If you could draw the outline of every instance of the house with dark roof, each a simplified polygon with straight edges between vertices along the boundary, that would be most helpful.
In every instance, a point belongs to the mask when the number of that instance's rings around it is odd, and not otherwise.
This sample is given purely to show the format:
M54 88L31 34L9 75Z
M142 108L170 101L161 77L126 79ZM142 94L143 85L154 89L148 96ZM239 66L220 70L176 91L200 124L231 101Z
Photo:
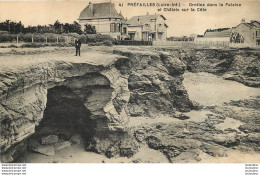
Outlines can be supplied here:
M166 40L167 34L167 30L168 26L165 22L166 18L162 15L158 14L151 15L150 16L148 12L147 15L139 16L134 16L127 21L127 26L128 24L127 30L131 40L144 40L142 41L152 40L156 41L157 40Z
M110 2L100 3L94 3L89 2L88 6L82 10L78 19L83 28L85 24L89 24L96 28L97 33L103 34L107 34L115 38L116 38L120 39L122 35L127 33L126 28L127 27L125 24L126 21L120 11L120 13L119 14L115 8L115 4Z
M245 19L242 19L241 23L235 27L232 28L232 33L230 39L230 41L232 45L233 46L237 45L238 46L251 47L260 46L260 22L255 20L251 21L249 22L251 23L246 22Z

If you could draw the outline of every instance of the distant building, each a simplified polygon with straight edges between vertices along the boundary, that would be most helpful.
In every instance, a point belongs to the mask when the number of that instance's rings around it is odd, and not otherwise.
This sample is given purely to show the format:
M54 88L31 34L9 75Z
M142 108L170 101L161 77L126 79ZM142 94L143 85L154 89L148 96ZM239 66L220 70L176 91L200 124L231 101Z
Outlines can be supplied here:
M156 41L161 40L166 40L167 34L167 30L168 26L165 22L166 18L162 15L158 14L151 15L150 16L148 12L147 15L139 16L134 16L127 21L127 26L128 24L127 30L131 40L141 40L145 41L152 40Z
M235 27L232 28L232 33L230 38L230 42L234 45L240 45L246 47L252 47L259 46L260 44L260 22L255 20L254 20L249 23L248 23L244 21L246 20L242 19L241 23Z
M78 20L84 30L84 24L89 24L96 28L97 33L103 34L107 34L115 38L116 38L120 39L122 35L126 34L127 32L127 28L125 24L125 20L121 13L122 12L118 13L115 8L115 4L110 2L102 3L96 3L92 4L91 1L88 6L81 12L79 17Z
M229 28L220 28L216 29L211 29L206 30L203 37L195 37L194 39L195 43L199 44L203 44L224 45L228 45L230 41L231 29Z
M191 38L204 37L203 35L195 34L190 34L190 36Z
M217 29L209 30L205 32L204 37L206 40L213 41L230 41L231 29L229 28L226 28L222 29Z

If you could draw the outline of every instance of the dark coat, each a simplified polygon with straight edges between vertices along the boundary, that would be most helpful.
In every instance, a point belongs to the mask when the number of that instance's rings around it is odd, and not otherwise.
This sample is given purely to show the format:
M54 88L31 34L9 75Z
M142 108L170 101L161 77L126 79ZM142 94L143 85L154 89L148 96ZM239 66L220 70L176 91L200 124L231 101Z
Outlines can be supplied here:
M80 40L75 40L75 47L79 47L80 48L82 43L81 42Z

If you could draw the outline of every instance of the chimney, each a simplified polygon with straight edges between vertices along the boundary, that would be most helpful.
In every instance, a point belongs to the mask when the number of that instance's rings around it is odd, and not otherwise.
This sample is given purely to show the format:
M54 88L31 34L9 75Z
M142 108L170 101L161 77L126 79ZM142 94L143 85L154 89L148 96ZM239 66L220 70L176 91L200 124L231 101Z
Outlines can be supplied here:
M93 15L93 5L90 0L89 5L89 7Z
M119 15L123 17L122 12L121 14L121 9Z
M241 23L245 23L245 18L242 18Z

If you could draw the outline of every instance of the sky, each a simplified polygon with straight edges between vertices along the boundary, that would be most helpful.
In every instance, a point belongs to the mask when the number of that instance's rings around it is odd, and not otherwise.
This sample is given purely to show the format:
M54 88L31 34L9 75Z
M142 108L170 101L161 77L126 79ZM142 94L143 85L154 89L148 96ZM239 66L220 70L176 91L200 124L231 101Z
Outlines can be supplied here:
M203 34L206 29L233 27L239 24L242 18L249 22L252 20L260 20L260 0L185 0L129 0L112 0L115 5L118 12L122 12L123 16L129 19L133 16L142 15L157 13L165 16L167 25L169 26L167 36L188 36L191 34ZM88 5L89 0L69 0L27 1L24 0L20 1L4 1L0 0L0 21L4 21L8 19L17 22L21 21L25 26L30 25L43 25L52 24L57 20L64 23L66 22L70 23L77 20L81 11ZM190 3L196 5L197 3L204 4L207 11L197 11L197 7L192 6L195 10L194 12L178 11L180 12L166 11L163 9L166 7L150 7L131 6L127 3L155 3L156 6L159 3L180 3L181 7L178 9L187 8L191 8ZM108 2L111 0L92 0L91 3ZM226 6L226 3L241 4L241 7L233 6ZM217 3L219 7L207 7L207 3L215 4ZM225 5L220 8L219 3L223 3ZM157 10L161 8L161 12ZM174 6L169 8L175 8Z

